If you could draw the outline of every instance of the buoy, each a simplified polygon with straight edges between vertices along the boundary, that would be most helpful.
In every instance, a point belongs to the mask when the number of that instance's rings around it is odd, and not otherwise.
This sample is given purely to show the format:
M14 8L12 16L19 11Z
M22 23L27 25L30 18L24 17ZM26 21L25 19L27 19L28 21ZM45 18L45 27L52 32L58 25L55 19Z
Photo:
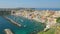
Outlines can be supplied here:
M26 25L23 26L26 27Z
M22 18L21 21L22 22L23 22Z

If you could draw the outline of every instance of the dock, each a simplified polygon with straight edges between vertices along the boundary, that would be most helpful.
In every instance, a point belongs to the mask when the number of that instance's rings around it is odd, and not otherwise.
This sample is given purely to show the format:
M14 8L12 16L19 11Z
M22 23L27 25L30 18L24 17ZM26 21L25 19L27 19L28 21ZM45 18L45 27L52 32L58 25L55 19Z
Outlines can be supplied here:
M9 29L4 29L4 32L7 34L13 34L13 32Z
M11 19L6 16L2 16L13 24L19 27L21 27L21 24L18 23Z

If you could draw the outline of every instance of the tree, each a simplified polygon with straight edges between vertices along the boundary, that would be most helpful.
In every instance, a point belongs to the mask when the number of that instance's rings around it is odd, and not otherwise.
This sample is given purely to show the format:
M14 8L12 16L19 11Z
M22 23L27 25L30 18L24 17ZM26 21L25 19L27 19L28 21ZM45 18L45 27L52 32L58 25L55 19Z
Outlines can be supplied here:
M58 17L56 21L58 23L60 23L60 17Z

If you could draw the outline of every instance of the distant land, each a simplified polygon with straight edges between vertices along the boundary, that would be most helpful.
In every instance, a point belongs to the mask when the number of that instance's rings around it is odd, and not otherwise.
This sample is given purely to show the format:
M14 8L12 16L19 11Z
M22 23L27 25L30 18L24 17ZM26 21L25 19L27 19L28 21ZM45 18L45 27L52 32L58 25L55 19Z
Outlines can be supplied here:
M0 10L15 10L26 9L38 10L56 10L54 11L60 10L60 8L0 8Z

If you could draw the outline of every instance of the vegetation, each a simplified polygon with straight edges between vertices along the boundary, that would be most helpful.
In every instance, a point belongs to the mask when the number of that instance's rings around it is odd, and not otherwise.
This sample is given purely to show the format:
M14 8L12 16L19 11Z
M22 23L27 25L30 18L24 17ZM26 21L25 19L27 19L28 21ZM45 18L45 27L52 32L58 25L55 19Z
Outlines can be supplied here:
M55 29L51 29L45 32L43 30L42 32L38 32L38 34L55 34Z
M60 17L58 17L56 21L58 23L60 23Z
M37 34L60 34L60 26L56 26L52 28L45 32L43 31L38 32Z

